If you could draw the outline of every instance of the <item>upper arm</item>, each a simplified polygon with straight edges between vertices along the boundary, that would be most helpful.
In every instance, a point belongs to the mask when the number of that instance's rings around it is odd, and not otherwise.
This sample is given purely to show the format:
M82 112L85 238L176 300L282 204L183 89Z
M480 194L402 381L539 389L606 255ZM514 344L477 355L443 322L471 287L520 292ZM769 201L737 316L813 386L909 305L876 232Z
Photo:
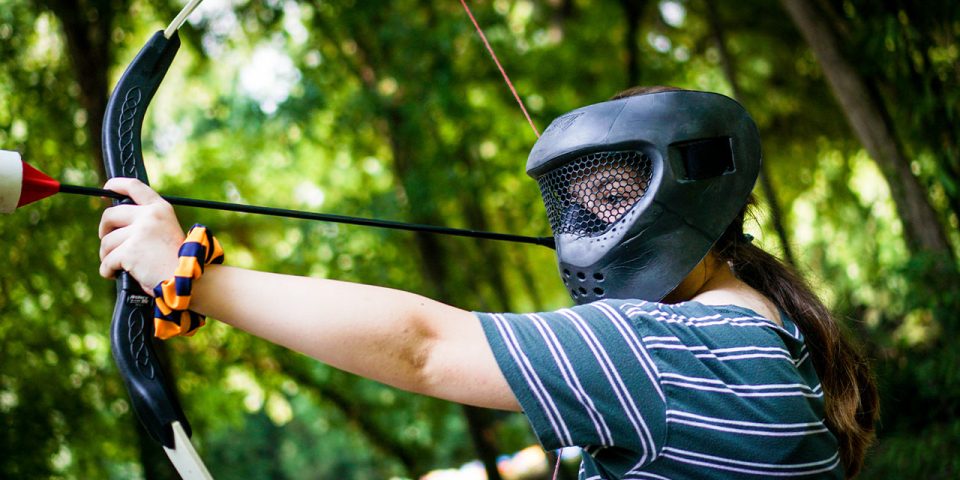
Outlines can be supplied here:
M520 411L520 405L496 360L478 316L470 312L441 304L428 306L429 329L432 333L429 338L425 363L423 367L424 389L421 393L455 402L488 408L515 411Z

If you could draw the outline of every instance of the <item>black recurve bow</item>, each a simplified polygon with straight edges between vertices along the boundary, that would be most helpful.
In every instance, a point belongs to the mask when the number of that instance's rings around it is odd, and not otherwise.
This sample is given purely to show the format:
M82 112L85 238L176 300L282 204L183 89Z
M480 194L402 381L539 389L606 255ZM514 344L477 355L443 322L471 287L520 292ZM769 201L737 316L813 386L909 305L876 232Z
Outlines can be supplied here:
M149 435L161 444L180 475L186 479L212 479L190 441L191 428L178 399L175 389L157 357L154 345L153 298L144 293L135 279L125 271L117 274L117 298L111 325L110 337L113 356L131 399L133 408ZM129 177L148 183L142 152L141 131L146 109L179 49L180 42L177 30L200 0L192 0L167 29L154 34L128 66L112 93L107 105L102 133L104 163L108 178ZM130 203L128 199L115 201L115 204Z

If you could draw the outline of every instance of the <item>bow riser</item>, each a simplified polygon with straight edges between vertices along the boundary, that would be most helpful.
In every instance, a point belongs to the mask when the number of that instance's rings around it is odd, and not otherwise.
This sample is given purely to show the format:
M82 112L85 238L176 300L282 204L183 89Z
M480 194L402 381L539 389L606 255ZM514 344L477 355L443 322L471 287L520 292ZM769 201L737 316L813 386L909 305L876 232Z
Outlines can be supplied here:
M117 300L111 326L111 350L130 396L134 410L150 436L168 448L175 448L172 424L178 421L189 436L191 430L174 390L163 370L154 348L153 304L152 297L146 295L135 280L126 272L119 272L117 283ZM141 130L147 108L180 46L179 38L175 33L168 39L159 31L147 43L128 67L115 88L108 103L105 115L102 141L105 167L108 177L132 177L148 183L142 155ZM114 204L130 203L129 199Z

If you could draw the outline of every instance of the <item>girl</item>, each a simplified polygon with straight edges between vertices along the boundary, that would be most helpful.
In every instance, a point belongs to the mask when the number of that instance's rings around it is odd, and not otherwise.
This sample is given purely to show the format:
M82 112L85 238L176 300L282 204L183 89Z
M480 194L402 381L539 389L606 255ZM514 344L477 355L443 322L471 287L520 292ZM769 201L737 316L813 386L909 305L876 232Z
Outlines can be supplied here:
M585 451L580 476L584 479L645 478L840 478L856 476L871 440L878 407L876 390L864 358L843 336L837 323L801 279L772 256L752 244L743 231L744 214L760 165L759 137L753 121L738 103L722 95L657 87L630 90L610 101L578 109L555 120L532 149L526 170L540 185L554 234L562 280L578 306L539 314L476 314L406 292L379 287L211 265L192 284L189 308L342 369L410 391L476 406L525 412L545 449L579 445ZM109 278L118 270L128 270L148 292L183 270L177 253L185 238L171 206L137 180L115 178L105 187L129 196L138 204L108 208L100 223L102 275ZM158 286L159 303L176 293Z

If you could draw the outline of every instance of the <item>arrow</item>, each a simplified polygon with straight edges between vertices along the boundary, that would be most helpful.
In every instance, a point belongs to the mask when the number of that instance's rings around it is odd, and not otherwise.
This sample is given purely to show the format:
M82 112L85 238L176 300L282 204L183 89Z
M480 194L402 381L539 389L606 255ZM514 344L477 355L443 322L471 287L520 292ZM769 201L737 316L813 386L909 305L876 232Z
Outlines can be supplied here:
M163 199L173 205L290 218L411 231L539 245L554 248L554 237L534 237L502 233L373 219L262 206L203 200L184 197L161 195ZM129 200L125 196L110 190L100 188L63 184L23 161L17 152L0 150L0 213L11 213L18 208L54 195L58 193L112 198L118 200Z

